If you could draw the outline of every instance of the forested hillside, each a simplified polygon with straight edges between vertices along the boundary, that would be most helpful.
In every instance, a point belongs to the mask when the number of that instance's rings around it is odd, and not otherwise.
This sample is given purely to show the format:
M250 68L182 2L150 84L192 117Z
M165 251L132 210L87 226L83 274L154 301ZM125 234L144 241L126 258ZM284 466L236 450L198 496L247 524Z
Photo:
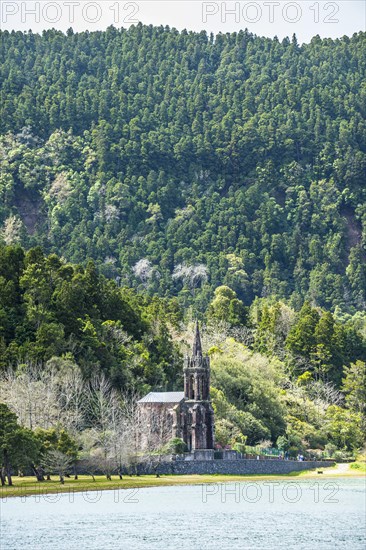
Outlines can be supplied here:
M41 464L50 449L75 464L80 457L108 472L121 470L122 462L136 460L136 416L125 411L148 390L180 390L182 386L182 356L189 348L193 317L202 322L205 351L211 356L212 392L217 444L239 448L259 443L295 455L351 457L363 447L366 422L366 253L366 211L365 32L335 40L315 38L308 44L257 37L246 32L214 36L139 25L128 30L111 28L104 32L82 33L47 31L42 34L2 32L0 154L0 366L1 413L9 426L0 435L0 449L11 435L13 467L29 467L30 459Z
M259 38L245 31L217 36L139 25L128 30L111 28L104 32L82 33L47 31L41 35L2 32L1 92L2 96L1 139L0 223L6 244L41 245L46 252L56 252L75 264L93 258L101 272L125 285L144 288L151 294L178 295L181 305L195 304L195 310L204 312L216 287L226 283L248 306L256 296L285 298L298 310L306 299L316 306L353 314L366 306L365 241L365 162L366 140L365 105L365 33L333 40L314 37L310 44L299 45L296 40Z
M26 254L20 247L0 247L0 370L5 371L10 367L15 369L22 364L43 366L50 360L55 360L58 368L65 362L76 362L84 377L88 379L101 372L110 380L113 385L126 391L145 391L155 386L170 388L179 383L181 376L181 358L169 335L166 325L167 320L176 325L180 319L178 310L174 302L145 298L127 289L118 289L115 283L99 276L93 263L89 262L85 268L64 263L55 254L45 258L40 248L32 249Z
M101 433L93 435L91 447L102 445L103 431L110 432L108 441L112 448L120 434L121 425L114 433L112 413L124 396L139 396L150 390L182 390L182 356L188 351L193 332L188 313L180 310L176 299L151 298L134 290L118 287L116 283L98 274L93 263L89 261L86 266L68 264L54 254L45 256L39 247L25 252L18 246L0 246L0 396L28 429L69 431L88 455L88 445L82 433L102 424ZM365 402L366 315L362 313L340 317L305 303L298 313L284 303L267 298L257 299L248 310L229 287L219 286L208 308L203 326L204 347L212 359L212 398L216 416L216 442L221 445L254 444L262 440L296 452L313 449L344 452L354 453L362 446L366 417ZM98 402L89 412L90 400Z

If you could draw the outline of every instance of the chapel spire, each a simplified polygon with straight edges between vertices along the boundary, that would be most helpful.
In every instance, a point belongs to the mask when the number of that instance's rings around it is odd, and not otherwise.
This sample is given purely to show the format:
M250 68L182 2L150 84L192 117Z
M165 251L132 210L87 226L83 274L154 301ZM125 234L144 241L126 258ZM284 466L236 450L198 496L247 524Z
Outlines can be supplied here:
M203 357L201 340L199 328L198 320L196 320L195 331L193 347L193 352L192 354L194 358L197 357Z
M192 356L185 356L184 367L184 402L187 412L186 423L183 433L183 439L186 443L189 450L206 449L214 449L214 412L210 401L210 360L209 356L203 354L202 345L198 321L195 324Z

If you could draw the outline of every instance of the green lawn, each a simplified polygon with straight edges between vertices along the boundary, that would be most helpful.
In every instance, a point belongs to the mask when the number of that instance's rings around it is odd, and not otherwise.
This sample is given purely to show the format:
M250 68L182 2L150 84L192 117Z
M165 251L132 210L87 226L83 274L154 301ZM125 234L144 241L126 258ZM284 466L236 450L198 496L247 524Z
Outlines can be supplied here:
M253 479L273 477L280 477L278 476L264 476L260 475L252 476L212 475L163 475L158 478L154 475L134 476L125 476L121 481L118 476L112 476L112 480L108 481L104 476L95 476L95 482L89 475L80 475L78 481L71 478L65 478L65 482L62 486L56 476L50 481L37 482L34 477L13 477L13 487L7 485L0 488L0 497L5 497L38 495L63 492L64 493L73 491L77 492L114 489L125 489L173 485L187 485L233 481L240 481L244 479Z
M366 473L366 463L364 462L355 462L350 464L350 469L356 471L357 471L360 473Z
M90 476L84 475L79 476L78 481L71 478L65 478L65 482L62 486L56 476L50 481L37 482L34 477L13 477L13 484L12 488L7 485L0 488L0 495L2 498L19 496L41 495L46 494L91 491L113 489L126 489L148 487L153 487L175 485L188 485L208 483L214 483L264 479L303 477L318 476L317 470L310 470L302 472L294 472L288 475L252 475L244 476L222 475L164 475L159 478L151 475L141 476L125 476L122 481L117 476L113 476L110 482L103 476L95 476L95 482ZM342 464L332 468L322 470L322 477L351 476L364 475L361 468L353 468L353 464Z

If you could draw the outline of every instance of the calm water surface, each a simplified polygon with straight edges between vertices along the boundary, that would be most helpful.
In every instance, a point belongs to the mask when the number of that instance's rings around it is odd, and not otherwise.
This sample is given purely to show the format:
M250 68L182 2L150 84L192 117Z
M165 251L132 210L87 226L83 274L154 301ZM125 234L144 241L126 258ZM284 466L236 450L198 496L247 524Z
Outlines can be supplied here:
M366 548L365 523L365 480L361 478L339 478L332 481L328 479L230 483L214 485L150 488L135 490L94 492L9 499L1 504L1 550L95 550L121 549L126 550L185 550L306 549L327 550L338 549L357 550Z

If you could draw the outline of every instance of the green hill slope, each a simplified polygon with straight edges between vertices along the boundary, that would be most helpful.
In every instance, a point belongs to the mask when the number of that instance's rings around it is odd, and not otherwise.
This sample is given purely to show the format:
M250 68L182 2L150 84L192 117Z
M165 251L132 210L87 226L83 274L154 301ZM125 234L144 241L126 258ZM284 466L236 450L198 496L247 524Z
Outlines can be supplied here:
M139 25L128 30L110 28L105 32L82 33L47 31L41 35L2 32L1 92L2 96L1 139L0 222L5 243L21 242L24 246L42 245L47 252L56 252L76 264L92 257L104 274L130 286L144 286L150 294L178 295L183 306L195 302L195 307L204 311L217 285L228 284L247 305L257 296L286 297L297 310L305 299L328 310L337 306L351 313L366 306L365 239L365 162L366 140L365 107L365 33L336 40L315 38L308 44L257 37L245 32L215 36Z

